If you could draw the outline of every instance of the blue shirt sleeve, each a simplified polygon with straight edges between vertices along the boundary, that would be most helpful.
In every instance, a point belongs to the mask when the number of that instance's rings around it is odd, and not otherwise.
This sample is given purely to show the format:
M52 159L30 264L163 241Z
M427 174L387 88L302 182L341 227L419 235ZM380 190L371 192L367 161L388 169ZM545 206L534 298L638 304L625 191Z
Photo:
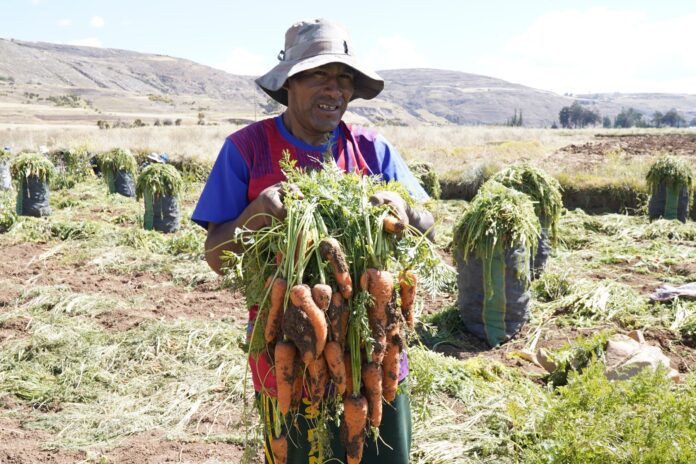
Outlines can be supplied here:
M377 158L380 164L380 172L384 181L400 181L417 201L424 201L430 198L423 188L420 183L412 173L396 148L392 145L382 136L378 135L375 140L375 146Z
M239 151L230 139L226 139L215 162L192 215L192 220L207 230L209 223L219 224L236 219L248 205L249 170Z

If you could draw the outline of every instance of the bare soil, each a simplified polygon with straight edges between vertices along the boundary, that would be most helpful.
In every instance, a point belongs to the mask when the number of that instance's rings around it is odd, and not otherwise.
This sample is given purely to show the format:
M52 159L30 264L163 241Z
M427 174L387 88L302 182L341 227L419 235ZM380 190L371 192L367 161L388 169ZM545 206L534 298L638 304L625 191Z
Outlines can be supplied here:
M631 158L648 156L652 157L659 154L670 154L683 157L696 158L696 134L671 134L623 134L619 136L614 136L602 134L597 134L593 141L580 144L571 144L563 147L547 157L547 161L560 158L563 166L577 166L583 168L588 168L602 164L606 159L607 154L614 152L619 152Z
M125 331L147 320L158 319L216 319L225 318L241 326L246 324L247 314L241 295L217 288L216 284L206 283L190 289L170 284L168 276L149 273L137 273L130 275L113 275L97 271L94 267L62 265L50 259L38 259L50 246L41 244L21 243L3 247L0 265L0 312L9 311L23 292L35 286L66 285L74 293L97 294L142 302L126 309L116 309L99 314L95 319L108 330ZM161 432L155 431L136 434L113 446L83 450L61 449L49 450L44 448L52 436L50 432L28 428L18 417L29 417L33 412L7 396L0 394L0 464L46 463L63 464L79 462L148 463L182 462L193 463L214 462L239 463L244 451L239 445L221 442L185 442L167 439ZM0 325L0 343L26 336L30 320L23 317L9 318Z

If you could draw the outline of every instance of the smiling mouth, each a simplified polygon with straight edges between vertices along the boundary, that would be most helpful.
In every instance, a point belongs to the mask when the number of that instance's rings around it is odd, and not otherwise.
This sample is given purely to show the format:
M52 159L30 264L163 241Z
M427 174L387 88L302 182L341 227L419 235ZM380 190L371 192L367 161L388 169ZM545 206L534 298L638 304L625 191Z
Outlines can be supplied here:
M318 108L321 110L326 111L335 111L339 109L341 107L338 105L332 105L322 104L318 104Z

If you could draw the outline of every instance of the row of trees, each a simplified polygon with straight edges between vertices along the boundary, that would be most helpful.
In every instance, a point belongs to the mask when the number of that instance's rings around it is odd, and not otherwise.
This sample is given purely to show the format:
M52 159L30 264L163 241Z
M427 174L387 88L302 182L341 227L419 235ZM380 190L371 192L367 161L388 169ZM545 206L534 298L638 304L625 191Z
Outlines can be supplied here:
M572 105L563 107L559 113L559 121L561 126L565 128L582 128L597 125L601 122L604 128L654 127L687 127L687 123L684 117L675 109L671 109L665 113L656 111L650 119L646 120L641 112L631 108L624 109L614 118L613 123L610 117L606 116L602 117L595 111L585 107L578 102L574 102ZM688 126L696 126L696 117L689 122Z

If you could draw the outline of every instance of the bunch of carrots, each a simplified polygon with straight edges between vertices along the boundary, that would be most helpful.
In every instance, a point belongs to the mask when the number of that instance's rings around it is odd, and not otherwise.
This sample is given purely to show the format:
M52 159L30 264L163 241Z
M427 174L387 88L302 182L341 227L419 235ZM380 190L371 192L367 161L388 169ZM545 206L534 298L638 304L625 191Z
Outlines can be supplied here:
M299 194L285 195L286 219L259 231L247 231L245 253L229 259L249 303L258 304L260 309L254 328L249 348L252 355L264 355L272 360L278 391L261 393L273 397L272 408L262 420L273 425L267 431L276 464L286 463L288 444L286 431L299 409L303 394L309 398L312 408L341 413L341 435L349 463L360 463L366 438L370 429L376 439L382 416L382 399L391 403L397 394L401 356L408 334L414 327L414 303L420 275L430 276L429 287L433 287L432 278L443 275L434 268L441 264L432 246L423 235L403 222L386 206L372 206L369 196L380 189L395 189L404 196L408 195L399 185L380 183L378 179L343 172L329 161L321 171L301 172L287 159L284 172ZM259 276L263 276L263 288L258 285Z

